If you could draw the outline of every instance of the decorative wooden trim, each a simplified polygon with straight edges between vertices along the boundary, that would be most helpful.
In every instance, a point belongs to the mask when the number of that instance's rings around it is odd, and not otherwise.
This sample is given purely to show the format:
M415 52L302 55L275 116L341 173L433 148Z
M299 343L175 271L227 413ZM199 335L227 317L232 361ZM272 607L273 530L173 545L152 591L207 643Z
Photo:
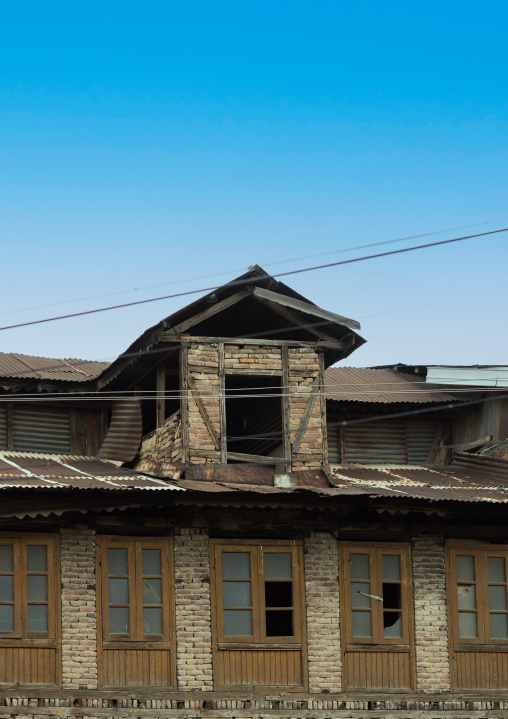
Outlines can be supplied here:
M219 388L219 404L220 426L220 462L225 465L227 461L227 429L226 418L225 377L225 360L224 343L220 342L218 346L218 366Z
M211 437L212 437L216 450L220 450L220 440L217 434L200 395L197 386L191 373L188 371L187 381L192 397L196 403L199 411Z
M318 374L314 380L304 413L301 420L300 425L296 433L292 448L293 454L297 454L304 435L307 429L309 420L319 391L320 377Z
M189 459L190 440L189 435L189 419L188 396L188 388L187 384L188 374L188 348L181 346L180 353L180 374L179 378L180 390L181 427L182 437L181 453L182 457L182 462L186 463Z
M220 312L234 305L249 296L248 290L240 290L240 291L228 297L194 316L189 319L184 321L167 331L162 336L162 341L173 340L176 336L179 340L179 336L189 328L202 322Z

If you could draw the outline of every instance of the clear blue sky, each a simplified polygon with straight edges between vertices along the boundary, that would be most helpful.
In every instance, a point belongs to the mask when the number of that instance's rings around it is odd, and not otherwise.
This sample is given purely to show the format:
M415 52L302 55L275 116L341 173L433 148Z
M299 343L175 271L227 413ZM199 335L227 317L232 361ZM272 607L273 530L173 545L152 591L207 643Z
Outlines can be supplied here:
M0 31L0 226L2 249L0 325L209 285L202 275L224 272L218 281L227 281L255 262L280 271L313 263L306 260L270 267L271 262L476 223L490 223L428 239L437 239L508 226L508 78L506 34L508 7L506 1L327 1L111 2L48 2L3 3ZM359 319L368 344L350 358L349 364L368 365L395 362L472 364L508 362L506 322L508 234L289 278L287 283L325 308ZM172 300L141 307L0 333L0 350L52 356L112 359L145 329L186 302Z

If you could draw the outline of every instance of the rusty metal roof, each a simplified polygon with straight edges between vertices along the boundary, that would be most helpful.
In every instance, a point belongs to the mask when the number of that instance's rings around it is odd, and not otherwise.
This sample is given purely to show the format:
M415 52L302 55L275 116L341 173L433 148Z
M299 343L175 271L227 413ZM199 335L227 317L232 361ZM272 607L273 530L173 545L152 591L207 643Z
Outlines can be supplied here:
M25 452L0 451L0 489L46 489L121 490L175 490L182 489L163 480L146 476L118 466L114 463L92 457L33 453Z
M380 369L345 367L329 367L325 373L325 393L328 400L371 403L439 403L464 401L479 396L472 391L466 392L456 387L450 387L442 385L433 385L426 382L424 377L387 368Z
M12 353L0 353L0 378L28 379L62 381L83 382L93 379L108 367L110 363L104 362L75 359L57 359Z

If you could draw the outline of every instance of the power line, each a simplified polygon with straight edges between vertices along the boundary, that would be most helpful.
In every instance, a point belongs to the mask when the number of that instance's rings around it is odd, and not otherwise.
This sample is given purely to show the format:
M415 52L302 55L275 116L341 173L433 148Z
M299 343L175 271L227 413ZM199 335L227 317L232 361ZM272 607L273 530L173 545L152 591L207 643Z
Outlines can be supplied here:
M502 229L430 243L374 254L356 258L283 272L272 275L273 278L284 277L322 269L330 268L383 257L390 256L432 247L440 246L508 231L508 227ZM150 303L217 290L219 286L210 287L141 300L105 307L37 320L0 327L0 331L24 327L83 316ZM230 287L252 284L252 278L244 280L239 280L228 283Z

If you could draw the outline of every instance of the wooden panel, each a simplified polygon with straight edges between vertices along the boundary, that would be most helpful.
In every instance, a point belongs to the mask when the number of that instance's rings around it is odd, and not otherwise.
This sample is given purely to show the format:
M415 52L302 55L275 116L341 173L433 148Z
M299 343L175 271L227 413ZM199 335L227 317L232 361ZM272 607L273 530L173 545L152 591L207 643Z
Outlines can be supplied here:
M0 647L0 683L45 684L57 684L56 647Z
M345 689L381 689L411 689L411 668L409 652L395 651L346 651L344 672L345 684Z
M454 667L455 679L454 688L459 689L508 689L508 652L484 651L486 652L468 651L456 651Z
M164 649L102 649L102 686L120 687L125 686L163 686L167 687L171 686L171 651Z
M303 687L302 658L301 649L289 650L285 649L277 650L263 650L241 649L237 650L218 650L218 685L223 686L256 685L287 686Z

